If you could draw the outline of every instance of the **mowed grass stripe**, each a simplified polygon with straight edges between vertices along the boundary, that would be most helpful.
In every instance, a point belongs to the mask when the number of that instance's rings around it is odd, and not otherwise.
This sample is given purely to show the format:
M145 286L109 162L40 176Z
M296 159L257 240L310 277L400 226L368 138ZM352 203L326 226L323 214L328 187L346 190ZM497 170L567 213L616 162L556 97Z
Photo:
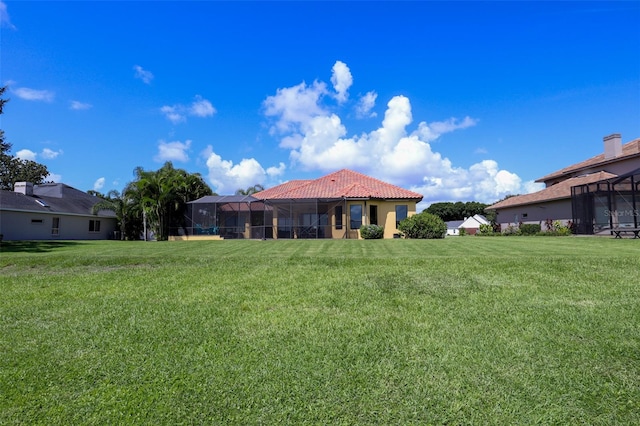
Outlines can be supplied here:
M73 423L221 423L230 424L289 423L324 424L535 423L640 424L640 317L637 310L640 300L640 246L637 241L590 238L490 238L466 237L432 241L225 241L160 243L124 242L71 242L60 245L3 243L0 259L0 423L68 424Z

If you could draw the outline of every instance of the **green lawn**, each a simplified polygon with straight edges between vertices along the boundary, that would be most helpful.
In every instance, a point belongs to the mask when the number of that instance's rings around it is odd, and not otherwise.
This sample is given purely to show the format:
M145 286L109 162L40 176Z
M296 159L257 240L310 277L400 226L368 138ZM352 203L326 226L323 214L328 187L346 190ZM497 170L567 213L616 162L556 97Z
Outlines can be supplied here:
M640 241L627 239L563 237L461 237L442 240L134 242L3 242L0 248L0 424L319 424L640 424Z

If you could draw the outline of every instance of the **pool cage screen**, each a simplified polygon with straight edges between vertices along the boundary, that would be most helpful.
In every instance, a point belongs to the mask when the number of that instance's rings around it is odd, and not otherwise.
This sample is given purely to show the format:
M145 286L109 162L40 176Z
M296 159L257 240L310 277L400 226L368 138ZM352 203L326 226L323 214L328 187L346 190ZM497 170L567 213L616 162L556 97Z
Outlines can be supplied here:
M219 236L225 239L294 239L348 238L344 216L345 212L343 199L335 200L312 199L308 200L272 200L268 201L257 199L251 196L209 196L189 203L185 217L186 226L174 232L190 235L204 235Z
M578 234L593 234L606 233L618 228L639 228L640 194L640 168L630 173L614 178L601 181L572 187L572 209L574 232Z

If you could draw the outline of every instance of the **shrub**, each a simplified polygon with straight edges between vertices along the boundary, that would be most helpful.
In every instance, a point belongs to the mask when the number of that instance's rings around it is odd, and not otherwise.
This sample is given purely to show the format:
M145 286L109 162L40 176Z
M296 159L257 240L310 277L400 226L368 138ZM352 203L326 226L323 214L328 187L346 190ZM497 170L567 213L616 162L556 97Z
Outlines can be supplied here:
M405 219L398 225L398 229L404 234L405 238L418 239L440 239L445 237L447 228L445 222L439 217L433 214L424 211Z
M480 224L478 232L475 234L481 236L486 236L495 235L494 230L492 225L488 224Z
M509 225L506 229L502 231L502 234L506 236L516 236L521 235L521 231L518 227L513 225Z
M363 239L382 239L384 235L384 228L381 226L370 224L372 225L362 225L360 228L360 233Z
M522 235L535 235L541 232L541 225L539 224L524 224L520 225L520 231Z
M465 228L463 227L464 228L459 228L459 236L466 236L467 234L467 232Z
M572 222L569 222L568 225L564 225L562 221L558 220L553 221L548 218L546 222L547 231L539 233L538 235L553 236L568 236L572 234L572 229L573 225Z

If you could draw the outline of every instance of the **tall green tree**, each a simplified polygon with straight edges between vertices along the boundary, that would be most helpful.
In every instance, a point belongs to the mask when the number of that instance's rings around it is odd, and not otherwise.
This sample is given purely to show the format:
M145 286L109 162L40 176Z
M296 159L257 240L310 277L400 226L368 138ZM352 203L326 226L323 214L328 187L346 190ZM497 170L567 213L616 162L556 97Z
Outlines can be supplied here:
M35 184L39 184L44 182L49 173L46 166L31 160L23 160L9 154L13 145L5 140L4 130L0 129L0 189L12 190L16 182L31 182ZM5 104L10 100L3 98L7 87L0 87L0 115L3 114Z
M184 215L187 207L187 203L203 196L213 194L210 188L204 181L199 173L191 174L181 169L174 169L172 162L167 162L158 171L147 171L139 167L134 170L135 180L128 184L124 192L125 196L135 205L139 208L158 240L167 240L171 228L184 226Z
M457 202L443 202L431 204L425 211L438 216L444 221L462 220L465 218L473 216L477 214L485 215L485 209L489 205L482 203L473 201L469 202L463 202L459 201Z

